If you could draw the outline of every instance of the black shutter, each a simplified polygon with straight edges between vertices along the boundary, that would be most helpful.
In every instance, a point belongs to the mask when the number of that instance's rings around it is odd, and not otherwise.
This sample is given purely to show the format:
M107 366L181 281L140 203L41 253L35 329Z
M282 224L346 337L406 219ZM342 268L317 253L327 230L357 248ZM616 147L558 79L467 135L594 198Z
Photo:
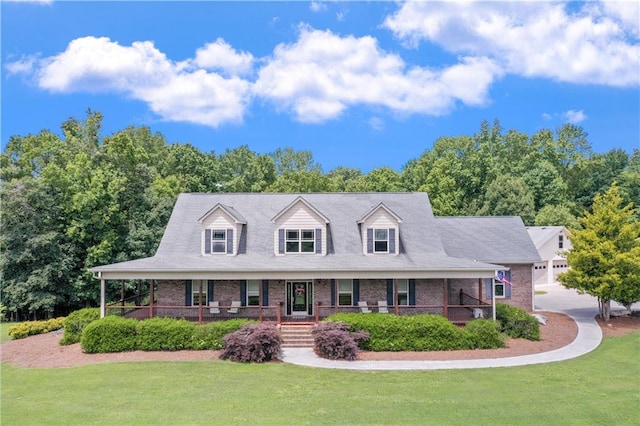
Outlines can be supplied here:
M190 280L186 280L185 283L185 306L192 306L192 281Z
M248 281L244 280L240 282L240 294L241 306L246 306L247 298L247 282Z
M211 246L212 230L210 229L206 229L205 232L205 254L211 254Z
M322 230L323 229L319 228L315 230L315 243L316 247L315 248L315 253L317 254L321 254L322 252Z
M234 234L233 229L227 229L226 238L227 239L226 244L226 248L227 254L233 254L233 236Z
M330 285L331 289L330 293L331 301L331 306L336 306L336 281L335 279L331 279L331 283Z
M485 279L485 296L487 300L492 299L493 281L493 279L492 278L489 278Z
M409 290L408 301L409 305L413 306L416 304L416 300L415 289L416 288L415 283L415 279L409 279L408 282L408 292Z
M262 305L264 306L268 306L269 304L269 281L267 280L262 280Z
M353 282L353 306L357 306L360 298L359 285L359 279L354 279Z
M389 253L394 254L395 252L395 230L394 228L390 228L389 231Z
M214 281L212 280L208 280L207 285L207 301L210 302L214 301Z
M394 305L394 294L393 283L393 279L387 279L387 304L390 305Z
M279 237L278 244L278 250L279 254L284 254L285 252L285 230L283 229L279 229L278 232L278 239Z
M367 253L373 253L373 230L372 228L368 228L367 231Z

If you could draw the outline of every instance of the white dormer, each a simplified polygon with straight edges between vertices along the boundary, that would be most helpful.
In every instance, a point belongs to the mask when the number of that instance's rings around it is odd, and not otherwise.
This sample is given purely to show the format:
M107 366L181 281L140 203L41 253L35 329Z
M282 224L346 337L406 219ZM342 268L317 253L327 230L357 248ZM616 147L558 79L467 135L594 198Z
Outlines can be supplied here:
M327 226L329 222L328 218L321 213L303 198L300 196L277 214L271 221L275 224L274 235L274 253L277 255L325 255L327 252Z
M399 230L402 219L383 203L380 203L363 216L357 223L360 225L361 238L363 243L363 254L368 255L395 255L399 254L400 240L400 234Z
M201 224L201 254L206 256L213 255L236 255L238 252L239 243L243 225L246 225L246 221L236 210L231 207L220 204L217 204L198 220Z

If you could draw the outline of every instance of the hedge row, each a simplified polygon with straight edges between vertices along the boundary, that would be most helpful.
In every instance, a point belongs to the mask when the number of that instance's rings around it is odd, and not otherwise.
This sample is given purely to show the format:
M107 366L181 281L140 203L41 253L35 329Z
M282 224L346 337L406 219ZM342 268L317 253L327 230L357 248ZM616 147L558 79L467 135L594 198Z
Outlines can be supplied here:
M537 319L522 309L501 303L496 303L496 319L501 323L501 331L510 337L515 338L523 338L534 341L540 340L540 325Z
M57 318L41 321L29 321L20 323L9 327L7 331L9 336L13 339L21 339L29 336L47 333L53 331L63 328L64 317Z
M499 324L493 321L484 319L478 319L471 322L464 328L460 328L450 322L444 317L437 315L423 315L407 316L385 315L380 314L364 315L357 313L339 313L328 317L325 321L343 322L348 323L350 331L362 331L369 334L369 339L360 343L363 350L377 351L429 351L487 348L497 348L505 346L504 339L499 330Z
M93 321L84 328L80 341L82 350L87 353L99 353L118 352L138 350L152 351L163 350L169 351L182 350L217 350L222 349L223 345L222 337L253 321L238 319L199 325L182 319L164 318L155 318L141 321L114 316L109 316L104 318Z
M68 345L80 342L82 332L87 325L100 318L100 308L84 308L70 313L66 318L64 322L64 335L60 342L61 345Z

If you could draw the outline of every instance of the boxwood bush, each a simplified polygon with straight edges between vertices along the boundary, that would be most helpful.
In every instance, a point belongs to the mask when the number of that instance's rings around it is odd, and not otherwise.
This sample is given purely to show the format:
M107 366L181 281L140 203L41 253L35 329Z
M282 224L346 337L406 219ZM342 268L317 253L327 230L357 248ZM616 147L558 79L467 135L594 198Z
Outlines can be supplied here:
M477 319L466 324L464 331L467 333L470 348L477 349L489 349L505 347L505 339L503 335L500 331L500 324L499 322L487 319Z
M164 350L173 351L187 349L192 349L192 339L197 325L184 319L162 318L159 317L136 322L136 349L147 351L157 351Z
M246 319L231 319L233 320L219 321L204 324L196 326L192 339L191 348L197 350L219 350L223 348L223 337L241 328L245 325L250 324L254 324L257 322Z
M84 352L89 353L101 353L131 351L136 349L136 328L138 320L134 319L130 319L114 316L108 316L92 322L85 327L82 333L81 340L81 347Z
M341 321L349 324L350 331L356 331L360 330L369 333L370 339L361 343L361 349L375 351L430 351L504 347L504 341L495 335L490 326L484 325L474 325L469 329L460 328L441 316L432 314L409 316L383 315L364 315L356 313L340 313L329 316L326 321ZM477 334L484 334L487 341L479 342L483 338Z
M8 335L13 339L21 339L29 336L47 333L53 331L63 328L64 318L61 317L52 319L40 321L27 321L9 327L7 331Z
M80 342L83 329L92 322L100 318L100 308L84 308L70 313L66 318L64 322L64 335L60 342L61 345L68 345Z
M496 319L501 323L501 331L510 337L515 338L523 338L534 341L540 340L540 326L536 318L520 308L500 303L496 303Z

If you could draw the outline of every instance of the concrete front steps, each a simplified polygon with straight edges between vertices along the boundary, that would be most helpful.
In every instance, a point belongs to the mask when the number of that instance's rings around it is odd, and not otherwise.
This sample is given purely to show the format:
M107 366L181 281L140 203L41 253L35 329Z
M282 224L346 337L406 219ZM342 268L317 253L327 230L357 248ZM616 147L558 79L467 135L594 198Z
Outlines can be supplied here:
M280 327L280 333L283 341L282 348L314 348L314 340L312 336L313 324L282 324Z

